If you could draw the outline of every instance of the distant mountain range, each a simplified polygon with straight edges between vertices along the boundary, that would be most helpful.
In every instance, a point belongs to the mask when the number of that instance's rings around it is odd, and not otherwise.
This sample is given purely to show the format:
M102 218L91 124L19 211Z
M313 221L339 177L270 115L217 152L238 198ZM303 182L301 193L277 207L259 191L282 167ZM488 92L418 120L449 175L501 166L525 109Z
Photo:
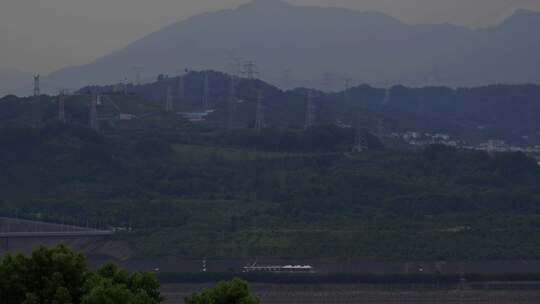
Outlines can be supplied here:
M261 78L282 87L306 86L332 90L342 89L345 77L356 83L369 83L375 85L400 84L411 86L435 85L468 86L501 83L525 83L540 82L540 36L536 33L540 25L540 13L519 11L498 26L476 30L447 24L431 25L411 25L377 12L361 12L348 9L294 6L279 0L256 0L234 9L202 14L172 25L149 35L120 50L107 55L87 65L63 69L51 74L45 81L75 89L86 85L118 82L127 77L133 82L136 67L142 67L141 75L153 78L160 73L174 73L185 68L196 70L211 69L232 71L230 58L237 57L255 61L258 65Z

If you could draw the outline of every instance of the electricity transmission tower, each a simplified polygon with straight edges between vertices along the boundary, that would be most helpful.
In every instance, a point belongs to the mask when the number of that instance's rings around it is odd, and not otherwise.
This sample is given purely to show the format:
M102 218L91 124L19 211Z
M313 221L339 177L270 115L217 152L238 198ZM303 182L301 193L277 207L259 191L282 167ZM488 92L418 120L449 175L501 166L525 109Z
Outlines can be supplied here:
M304 128L305 130L309 129L314 126L315 122L315 109L313 101L313 97L312 92L309 92L307 98L307 102L305 119L305 123Z
M236 108L237 99L236 96L236 78L233 74L230 77L230 86L229 97L228 118L227 127L230 131L234 128L234 124Z
M379 108L379 113L382 117L384 114L385 108L390 104L392 97L392 87L388 85L386 89L385 89L383 98ZM379 118L377 122L377 127L376 134L377 136L381 141L384 137L385 133L384 122L382 118Z
M352 78L348 77L345 77L343 78L345 91L349 91L350 87L351 89Z
M208 72L205 72L204 75L203 91L202 102L204 108L208 108L209 106L210 100L209 102L210 96L210 88L209 77Z
M182 101L184 100L186 95L185 92L185 85L186 73L179 73L178 85L178 97L180 101Z
M166 105L165 107L167 112L171 112L174 110L173 103L172 89L171 86L169 86L167 87L166 98Z
M282 85L284 89L290 89L292 80L292 70L289 68L287 68L282 71L282 76L281 74L282 80Z
M357 116L355 124L355 142L353 148L353 152L364 152L368 150L369 148L367 135L367 124L366 120L367 120L361 112L356 115Z
M385 134L385 132L384 123L382 119L378 119L377 124L377 136L381 141L384 138Z
M226 64L226 69L230 75L237 76L235 77L240 77L243 73L243 64L244 66L243 59L240 57L236 56L231 53L227 55Z
M41 75L37 74L33 76L33 92L34 96L39 96L41 95L40 90L40 76Z
M258 73L258 68L256 62L251 60L249 60L245 62L243 66L243 73L247 79L253 80L256 76Z
M390 87L385 90L385 94L382 102L382 106L384 107L388 105L390 103L391 99L391 91L392 89Z
M127 76L124 80L123 85L123 93L126 97L128 94L128 81Z
M255 128L257 131L261 131L265 126L265 111L264 102L263 104L264 99L262 91L259 91L258 94L256 109L256 113Z
M352 100L352 96L351 85L352 79L349 77L345 77L343 78L345 89L344 93L345 95L345 101L348 103L346 104L350 104Z
M142 67L136 66L131 69L133 70L135 74L135 79L134 77L135 83L135 85L140 86L141 84L141 72L143 69Z
M60 122L64 124L66 123L65 108L65 95L64 91L62 91L59 93L58 100L58 118Z
M98 95L94 95L91 97L90 108L90 128L94 130L95 131L99 131L99 124L97 116L97 107L98 99L99 99Z

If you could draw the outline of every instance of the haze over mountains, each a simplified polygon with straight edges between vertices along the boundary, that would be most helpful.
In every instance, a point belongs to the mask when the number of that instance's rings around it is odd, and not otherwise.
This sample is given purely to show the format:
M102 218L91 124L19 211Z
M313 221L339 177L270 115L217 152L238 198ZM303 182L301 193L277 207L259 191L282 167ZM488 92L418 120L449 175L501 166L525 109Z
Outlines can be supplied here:
M15 69L0 68L0 97L9 94L29 94L29 88L32 83L32 75Z
M53 91L60 86L74 89L90 84L102 84L118 82L126 78L134 81L134 67L143 67L143 77L149 80L161 73L170 73L187 68L195 70L208 69L224 70L230 63L228 59L232 56L257 61L261 78L283 87L306 86L334 90L343 88L343 78L352 78L354 82L381 85L400 83L413 86L436 85L467 86L500 83L523 83L540 82L540 39L536 32L540 25L540 13L519 11L498 26L477 30L451 25L411 25L377 12L360 12L346 9L293 6L278 0L256 0L235 9L203 14L175 24L147 36L124 48L86 65L59 70L43 80L44 85L55 83Z

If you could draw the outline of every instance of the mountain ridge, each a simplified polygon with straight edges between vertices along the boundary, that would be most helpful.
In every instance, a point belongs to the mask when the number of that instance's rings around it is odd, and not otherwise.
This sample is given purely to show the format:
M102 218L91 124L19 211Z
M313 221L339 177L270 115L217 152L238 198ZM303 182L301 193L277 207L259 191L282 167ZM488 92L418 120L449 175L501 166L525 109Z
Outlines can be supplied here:
M201 14L173 24L146 36L89 64L59 70L49 76L53 83L62 83L71 88L78 88L86 85L118 82L132 74L131 69L135 66L144 66L146 75L169 73L188 67L195 70L211 69L224 70L227 54L254 60L260 65L263 79L282 87L306 86L333 90L341 88L341 78L353 78L359 82L380 85L385 83L402 84L411 86L432 85L471 86L501 83L540 82L540 69L535 68L535 64L540 58L540 39L534 37L532 30L519 25L540 21L540 13L523 10L517 12L498 26L484 29L471 29L466 27L444 24L429 24L411 25L381 13L368 11L363 12L348 9L291 5L283 1L265 0L256 0L236 8ZM528 50L519 49L518 56L512 57L508 46L514 45L516 40L522 45L527 44L534 46ZM324 74L332 76L334 84L321 84ZM291 79L285 80L284 70L293 69ZM512 28L530 32L512 33ZM503 51L495 50L494 46L504 46Z

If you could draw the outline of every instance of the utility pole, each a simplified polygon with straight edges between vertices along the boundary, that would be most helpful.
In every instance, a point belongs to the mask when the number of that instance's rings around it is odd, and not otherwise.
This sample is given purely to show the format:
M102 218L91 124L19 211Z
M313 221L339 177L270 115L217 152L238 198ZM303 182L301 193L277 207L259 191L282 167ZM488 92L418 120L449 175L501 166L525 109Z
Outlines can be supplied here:
M60 91L58 98L58 118L60 122L64 124L66 123L65 110L65 97L63 89L62 91Z
M33 83L34 87L33 88L33 92L34 96L39 96L41 95L40 90L40 76L39 74L35 74L33 77Z
M210 96L210 88L209 77L208 72L204 72L203 89L202 104L204 108L208 108L209 106L210 100L209 102Z
M315 108L313 102L313 97L312 92L309 92L307 98L307 104L306 109L305 122L304 129L307 130L313 127L315 122Z
M171 86L169 86L167 87L166 98L166 107L165 107L167 112L171 112L174 110L173 101L172 90Z
M94 130L95 131L99 131L99 123L97 117L97 107L98 99L99 99L98 95L94 95L91 97L90 108L90 128Z
M260 132L265 126L265 111L264 102L263 104L264 99L262 91L259 91L257 100L256 111L255 129Z

